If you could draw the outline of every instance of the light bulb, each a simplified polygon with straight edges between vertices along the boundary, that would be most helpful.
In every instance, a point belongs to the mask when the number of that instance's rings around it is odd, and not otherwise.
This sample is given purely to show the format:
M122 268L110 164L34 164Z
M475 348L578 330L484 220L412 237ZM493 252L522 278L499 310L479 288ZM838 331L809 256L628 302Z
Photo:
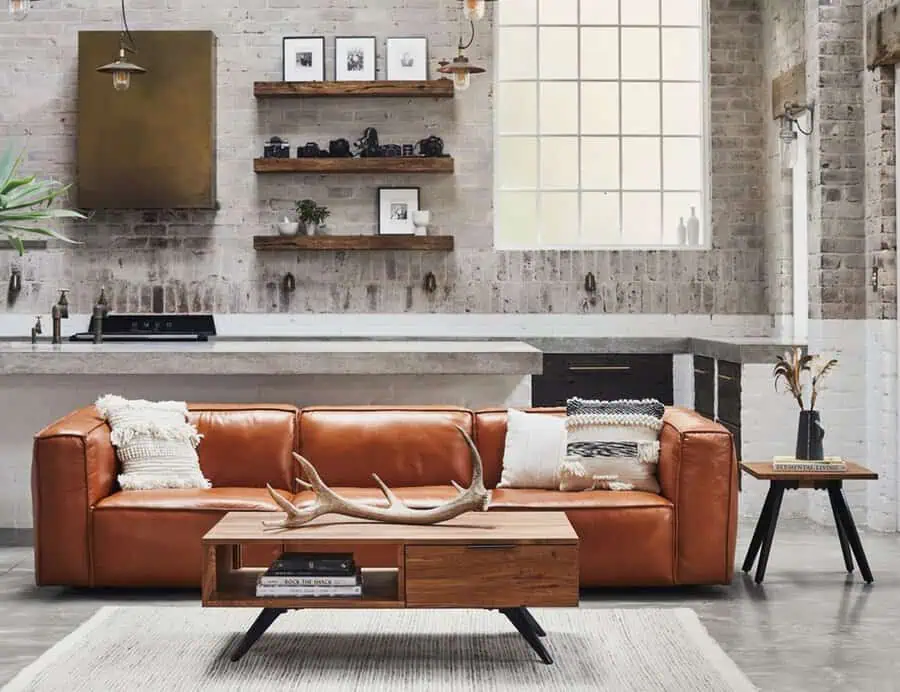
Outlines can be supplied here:
M31 0L9 0L8 10L11 17L16 20L23 20L28 14L31 8Z
M780 156L783 170L789 170L794 167L796 151L795 143L797 135L793 128L791 121L787 118L783 118L779 135L780 147Z
M112 73L113 86L116 91L124 91L129 89L130 85L130 73L127 71L117 70Z
M486 6L485 0L464 0L464 15L467 20L479 20L483 18L485 14Z
M464 91L468 89L471 83L471 77L469 72L465 71L459 71L454 73L454 80L455 88L460 91Z

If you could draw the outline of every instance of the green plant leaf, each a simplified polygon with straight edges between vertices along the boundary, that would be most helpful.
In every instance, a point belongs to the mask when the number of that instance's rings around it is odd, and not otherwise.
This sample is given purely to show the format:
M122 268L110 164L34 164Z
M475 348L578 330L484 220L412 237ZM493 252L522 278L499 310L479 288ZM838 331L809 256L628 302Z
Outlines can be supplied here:
M50 237L72 244L82 244L81 242L72 239L54 230L46 228L14 225L0 225L0 232L7 233L10 237L20 232Z
M29 177L9 180L0 191L0 195L6 195L18 188L24 185L27 185L35 181L34 175Z
M16 154L12 145L9 145L0 156L0 188L5 188L9 181L11 180L23 157L23 152Z
M24 255L25 251L24 244L21 238L16 235L12 234L8 234L7 239L11 246L16 249L19 255L20 256Z

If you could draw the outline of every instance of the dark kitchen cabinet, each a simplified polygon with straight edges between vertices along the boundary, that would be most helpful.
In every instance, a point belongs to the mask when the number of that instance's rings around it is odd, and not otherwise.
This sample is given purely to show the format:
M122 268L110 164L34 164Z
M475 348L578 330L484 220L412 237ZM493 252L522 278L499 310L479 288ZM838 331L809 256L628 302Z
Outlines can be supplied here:
M695 410L704 416L713 420L715 419L715 361L711 358L700 356L694 356L694 393L695 397L694 406Z
M534 406L563 406L568 398L577 397L606 400L655 398L668 405L672 405L674 396L673 373L673 360L671 354L544 354L543 374L532 378L532 401Z

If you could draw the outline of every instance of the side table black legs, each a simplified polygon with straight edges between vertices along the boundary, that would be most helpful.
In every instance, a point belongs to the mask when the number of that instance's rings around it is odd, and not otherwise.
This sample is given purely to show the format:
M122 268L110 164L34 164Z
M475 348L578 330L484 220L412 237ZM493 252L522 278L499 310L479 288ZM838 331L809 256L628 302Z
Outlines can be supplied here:
M864 580L868 583L872 583L874 579L869 565L853 518L840 487L828 487L829 494L832 504L840 518L840 525L852 551Z
M286 609L280 608L264 608L260 613L231 655L231 661L238 661L253 645L280 615L286 612Z
M544 631L525 607L517 607L513 608L499 608L500 612L505 615L534 650L545 664L552 664L553 660L540 638L546 634Z
M800 481L772 480L758 521L742 566L743 572L750 572L759 553L759 560L754 580L759 585L764 579L782 501L785 490L803 487L810 487L828 492L845 566L848 572L853 572L853 557L859 566L861 574L868 584L874 581L856 526L842 491L842 481L838 480L817 481L811 485L801 486Z
M828 493L833 516L841 548L846 570L849 573L853 571L854 567L849 543L843 525L843 521L838 509L838 505L836 501L836 495L841 495L840 490L829 488Z

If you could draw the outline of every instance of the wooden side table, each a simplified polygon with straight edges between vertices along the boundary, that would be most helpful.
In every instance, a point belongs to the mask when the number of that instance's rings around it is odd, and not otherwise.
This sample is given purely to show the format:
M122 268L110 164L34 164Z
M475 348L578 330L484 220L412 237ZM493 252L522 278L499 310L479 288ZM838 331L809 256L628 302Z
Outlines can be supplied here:
M759 552L759 558L755 578L757 584L762 583L764 578L781 504L785 490L807 488L827 490L847 571L852 573L854 556L865 581L871 584L874 580L857 529L843 493L842 486L844 480L878 480L878 474L854 462L846 462L846 471L833 473L813 472L790 472L774 471L772 462L741 462L741 469L753 477L770 482L770 486L742 567L743 572L750 571Z

